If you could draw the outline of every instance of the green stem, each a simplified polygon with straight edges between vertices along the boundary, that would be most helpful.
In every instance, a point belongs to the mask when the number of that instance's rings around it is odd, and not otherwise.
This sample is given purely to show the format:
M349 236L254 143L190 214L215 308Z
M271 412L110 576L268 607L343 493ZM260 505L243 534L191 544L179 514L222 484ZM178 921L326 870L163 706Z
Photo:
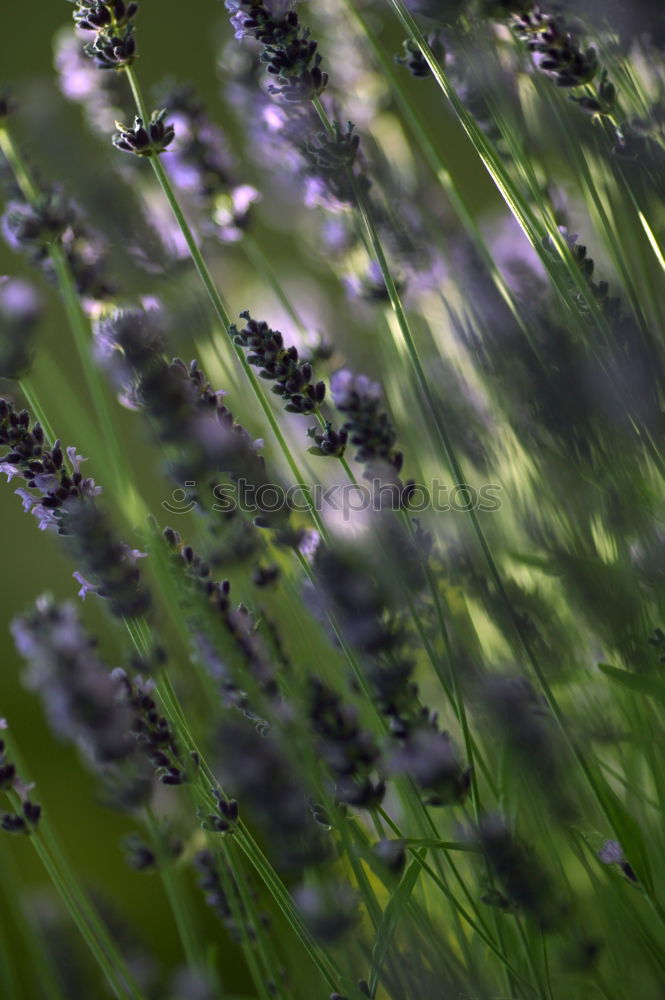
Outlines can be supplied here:
M337 989L340 977L335 968L312 940L287 890L279 877L254 841L250 832L241 821L233 835L236 842L260 877L305 950L331 989ZM176 695L166 674L162 674L157 686L159 696L188 753L194 752L200 762L195 781L201 802L214 809L217 803L210 791L211 787L217 787L219 783L194 739ZM136 629L130 624L130 632L139 652L143 651L145 644L138 636Z
M68 320L73 334L75 345L84 373L97 418L97 423L101 430L110 467L111 488L118 499L124 504L128 496L127 485L130 479L125 473L125 467L120 455L120 446L116 436L106 394L108 390L95 363L91 358L91 333L89 324L81 306L73 275L61 245L54 242L49 251L56 273Z
M365 194L351 173L350 177L354 194L370 244L377 260L414 374L417 388L420 392L425 419L434 415L434 428L451 471L457 483L462 484L467 481L451 441L440 416L437 402L430 389L406 315L386 258ZM569 731L565 718L547 678L526 636L520 619L512 605L475 509L471 508L468 513L472 527L492 580L503 603L523 654L544 693L556 722L603 814L613 830L615 824L610 810L599 786L598 781L582 749ZM402 21L416 41L440 85L455 107L459 105L465 120L468 116L451 88L413 19L400 0L391 0ZM332 126L319 99L314 97L313 103L326 130L332 135ZM649 893L650 902L662 920L665 916L657 899Z
M187 245L193 263L212 305L214 312L224 331L227 336L232 323L228 308L217 289L191 229L185 217L166 172L158 156L150 156L150 162L157 180L170 207ZM283 434L272 409L260 387L258 380L239 345L233 344L235 352L257 400L294 478L303 495L307 500L310 515L322 538L328 539L328 534L325 526L309 497L309 491L302 473ZM144 120L148 120L145 106L135 73L128 65L125 70L140 115Z
M249 234L245 234L241 245L250 263L265 279L273 291L276 297L303 336L308 332L290 297L286 294L269 260L257 240L253 239Z
M39 422L45 434L46 441L51 445L55 442L56 437L45 412L40 405L31 380L28 376L24 376L20 381L20 387L30 410L35 420Z
M514 130L503 128L502 135L530 185L534 204L539 207L543 215L543 222L539 223L530 206L513 181L495 148L478 127L452 86L442 66L431 50L415 20L402 0L390 0L399 20L421 52L438 86L453 108L455 114L500 193L533 248L540 258L559 297L571 320L579 325L582 319L579 306L574 300L577 296L607 342L611 344L612 334L608 320L576 263L563 236L559 231L553 209L543 200L542 192L535 179L530 161L517 153ZM665 459L646 428L626 408L636 434L661 475L665 478ZM543 244L543 237L548 237L561 260L567 281ZM620 392L621 385L606 367L601 356L596 356L606 375ZM487 100L497 110L491 91ZM497 112L496 120L500 122L501 115Z
M507 969L518 979L522 979L519 973L501 950L494 943L491 938L476 921L453 894L441 878L421 856L417 848L409 847L410 856L416 859L420 865L464 920L471 928L485 943ZM399 838L400 835L399 828L383 809L379 809L379 813L387 824Z
M109 933L82 889L63 853L52 829L47 815L42 815L38 827L29 834L30 842L40 859L81 935L85 941L116 996L121 1000L128 997L132 1000L145 1000L128 969ZM9 755L16 765L18 771L24 778L29 774L15 744L6 731L2 736L9 748ZM10 797L16 811L20 813L21 802L17 793L11 793Z
M39 201L40 193L33 181L17 149L9 132L6 127L0 127L0 149L7 160L23 195L30 204L34 205Z
M127 489L130 478L126 475L119 444L114 429L106 397L107 389L91 356L91 340L89 323L82 309L73 274L61 244L56 241L48 245L48 252L52 263L76 350L81 365L103 439L111 473L110 477L116 498L128 510L131 503L131 492ZM24 197L34 207L39 203L40 193L6 126L0 129L0 148L8 161ZM26 396L31 393L30 384L23 380L22 384ZM44 425L45 433L54 441L53 433L48 425Z
M25 912L16 870L16 860L4 846L0 852L0 862L3 872L2 885L4 897L16 918L17 929L29 958L31 968L38 980L41 993L48 1000L66 1000L61 990L53 961L39 928L32 915Z
M156 855L159 874L166 893L188 964L194 969L204 970L206 964L189 903L185 896L180 875L176 869L174 859L169 856L164 844L164 837L151 807L147 806L145 810L147 825Z
M236 920L243 947L243 952L256 988L261 1000L270 1000L271 992L266 980L280 967L272 964L266 953L263 928L250 893L245 885L244 874L234 855L234 846L232 840L224 840L222 847L224 859L218 870L228 902ZM274 995L281 995L280 983L275 982L276 991ZM233 874L232 881L228 876L226 865Z
M393 63L388 59L378 42L376 34L366 20L361 9L349 0L343 0L345 8L361 29L366 40L384 77L388 81L394 97L432 172L446 195L456 214L472 241L475 249L479 252L497 290L509 309L513 318L539 358L539 349L523 319L514 295L498 268L481 230L474 217L454 183L448 170L430 137L420 117L401 86L393 68Z

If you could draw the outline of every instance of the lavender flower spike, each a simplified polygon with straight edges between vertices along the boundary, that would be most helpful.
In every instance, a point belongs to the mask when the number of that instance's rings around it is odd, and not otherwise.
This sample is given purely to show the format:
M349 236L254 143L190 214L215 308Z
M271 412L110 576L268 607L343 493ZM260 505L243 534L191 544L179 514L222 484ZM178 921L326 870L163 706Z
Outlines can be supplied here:
M74 605L70 603L57 604L47 595L40 598L32 609L12 622L12 631L17 649L29 664L24 676L26 685L40 693L54 732L63 738L75 742L93 762L104 763L126 757L133 749L135 741L130 731L132 717L129 707L123 701L121 684L110 675L95 652L94 643L82 628Z

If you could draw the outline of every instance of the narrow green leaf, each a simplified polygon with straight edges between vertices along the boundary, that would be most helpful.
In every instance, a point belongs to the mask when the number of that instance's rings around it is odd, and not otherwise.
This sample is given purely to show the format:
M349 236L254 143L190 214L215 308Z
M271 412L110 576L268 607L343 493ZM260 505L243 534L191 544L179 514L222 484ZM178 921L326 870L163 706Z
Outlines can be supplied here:
M421 861L425 854L424 848L407 868L401 880L383 913L381 922L378 928L372 954L372 964L369 983L371 997L375 995L379 975L392 941L393 936L400 913L404 910L415 885L421 868Z
M479 852L479 848L471 843L422 838L405 838L404 843L413 847L417 847L455 851L474 852Z
M659 679L650 676L632 673L605 663L599 663L598 666L601 672L615 682L633 691L665 701L665 682Z

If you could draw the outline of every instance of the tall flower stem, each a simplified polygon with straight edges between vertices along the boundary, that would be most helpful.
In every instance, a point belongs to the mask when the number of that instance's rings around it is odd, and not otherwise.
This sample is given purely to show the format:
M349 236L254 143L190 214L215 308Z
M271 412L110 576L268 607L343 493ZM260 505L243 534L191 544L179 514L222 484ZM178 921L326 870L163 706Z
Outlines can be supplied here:
M541 192L531 176L533 204L538 205L544 213L544 222L539 221L492 144L478 127L451 84L442 66L430 48L416 21L402 0L389 0L398 19L420 51L442 93L449 103L486 169L517 222L542 262L570 321L579 326L581 321L580 310L575 298L583 305L607 343L611 343L612 333L608 321L573 258L570 250L556 223L553 210L543 201ZM626 408L638 439L660 474L665 479L665 459L661 448L654 440L648 429L630 414L630 409ZM563 266L563 274L543 247L545 238L550 241ZM606 367L599 352L596 356L608 379L620 390L616 377ZM532 170L528 161L521 164L527 174ZM512 136L503 132L510 145L513 141Z
M480 807L479 793L474 762L480 752L470 730L464 704L461 695L456 671L453 667L453 653L449 638L440 596L430 568L423 559L423 567L440 631L451 667L452 690L442 671L440 660L432 646L414 603L405 588L405 598L432 667L454 709L462 730L465 747L472 773L472 797L477 815ZM304 328L295 308L258 243L245 237L243 246L251 262L270 286L284 308L303 333ZM338 461L351 485L358 485L357 479L345 456L340 455ZM413 530L407 511L402 511L402 520L413 542ZM326 422L321 412L317 410L316 419L321 427L325 428ZM488 767L482 762L482 768L491 785ZM323 123L329 128L329 123L326 118Z
M440 414L439 406L431 391L400 295L395 284L367 198L350 170L349 172L355 199L370 246L379 266L413 372L425 419L432 417L435 433L456 483L462 484L467 481L453 445ZM499 571L475 510L470 508L469 515L473 529L491 575L508 608L512 622L523 646L527 646L520 623L506 592ZM443 639L447 642L447 631L438 594L430 573L428 575L428 585L432 594ZM460 693L457 687L455 697L468 753L472 754L472 744ZM330 135L334 134L333 127L319 98L315 97L312 102L326 130ZM478 791L475 785L474 800L478 805ZM528 649L529 658L536 660Z
M134 981L122 957L99 916L79 884L51 828L47 815L42 815L37 829L30 833L30 841L76 926L98 964L115 996L122 1000L145 1000L141 991ZM28 774L14 742L5 731L3 737L10 748L11 756L22 775ZM19 797L12 792L14 805L20 809Z
M45 412L40 405L39 400L34 388L32 381L28 376L24 376L20 380L19 384L26 401L35 418L40 424L44 432L46 439L49 444L53 444L56 440L55 435Z
M151 807L147 806L145 811L148 830L154 847L160 876L176 925L184 953L190 966L194 969L205 969L205 961L190 908L187 903L180 873L175 870L175 863L164 848L163 839L157 819Z
M288 891L254 840L250 832L241 820L233 834L234 839L263 882L304 948L331 989L335 989L339 983L340 977L335 967L320 950L313 941L296 909ZM219 787L219 783L192 733L183 710L167 674L163 672L156 685L159 698L189 755L194 754L199 762L196 775L192 783L196 790L196 804L206 804L209 810L215 808L215 800L211 793L211 788ZM135 621L129 624L131 635L138 652L144 652L149 644L145 637L150 634L147 623Z
M596 772L570 731L566 719L544 671L526 635L521 621L512 604L490 547L475 510L471 508L468 513L473 531L495 587L507 611L510 622L526 662L539 683L565 741L571 750L579 768L610 828L616 832L617 815L609 789L601 775ZM354 195L370 245L378 263L413 372L417 390L420 394L425 418L434 416L434 429L456 483L466 483L460 462L440 414L437 402L431 391L400 296L391 273L378 231L373 219L367 199L353 175L349 172ZM411 16L399 0L390 0L397 9L404 12L403 22L410 28L412 23L419 34L414 35L430 65L438 68L439 76L443 75ZM312 102L328 134L334 135L333 127L319 98L315 97ZM665 912L651 889L648 896L656 914L665 923Z
M307 333L305 325L291 299L286 293L268 258L258 241L246 233L241 242L242 248L250 263L262 276L270 286L279 302L282 306L303 336Z
M151 165L186 242L193 262L219 321L226 331L231 325L229 311L213 280L159 157L150 156ZM404 311L385 258L378 234L372 224L358 186L354 181L354 189L365 224L380 264L398 321L413 354L417 356ZM248 380L297 483L307 496L302 474L283 435L276 419L241 348L233 345ZM147 108L133 68L126 65L125 70L139 114L144 121L148 120ZM473 744L466 719L465 710L456 691L457 713L461 722L467 754L472 765L474 760ZM326 527L311 503L310 513L322 538L329 541ZM313 103L327 130L332 134L332 126L319 100L315 98ZM351 482L357 481L343 455L340 462ZM473 797L477 808L479 803L477 781L473 778ZM313 579L309 564L302 558L301 563L309 578ZM280 299L283 304L288 301L282 292L278 282L272 281L272 286L280 289ZM350 649L344 644L347 657L353 664L355 660ZM441 622L439 598L433 594ZM252 251L255 259L261 259L262 254L257 258L255 246ZM325 423L321 415L316 414L321 425ZM421 381L426 382L420 366ZM360 672L356 664L355 674L359 677ZM295 317L293 310L289 306L289 312ZM431 576L427 584L432 585ZM465 481L458 477L459 482Z
M477 814L480 807L479 793L474 762L479 750L470 731L456 673L452 666L453 662L453 654L445 621L439 593L429 567L424 565L427 585L430 592L441 634L451 666L451 676L453 680L453 691L447 682L441 668L440 659L432 648L417 610L409 594L405 592L405 597L418 632L422 639L430 662L449 700L454 708L462 730L465 747L472 772L472 796ZM304 329L293 304L269 264L258 243L252 241L244 247L252 263L266 279L285 309L300 328ZM338 461L350 483L357 486L357 479L346 458L338 455ZM413 540L413 531L407 512L403 510L402 519L408 532ZM321 412L317 410L316 418L322 428L326 427L326 422ZM488 769L483 761L482 768L487 777L491 781ZM306 572L310 575L308 566Z
M191 229L184 215L167 174L157 155L149 158L157 180L170 207L187 245L193 263L210 301L214 312L226 335L232 324L230 313L214 282ZM294 478L304 496L308 498L308 491L304 477L283 434L273 411L260 386L256 376L247 362L241 347L234 344L234 349L246 377ZM133 68L127 65L124 69L139 113L143 120L148 120L145 103ZM326 526L312 503L308 501L309 513L322 538L328 538Z
M523 334L528 340L538 358L539 350L522 316L514 295L494 259L481 230L453 180L419 115L401 85L391 62L385 54L359 6L348 0L343 0L345 8L358 25L385 79L389 82L392 93L399 108L432 173L441 187L476 249L479 253L497 290Z
M130 486L131 480L127 473L108 404L107 395L108 391L92 358L92 340L89 322L82 309L73 274L61 244L55 240L47 248L55 273L58 286L80 364L83 370L90 397L96 414L97 428L101 435L109 465L111 487L122 508L130 515L135 514ZM33 207L39 204L40 193L6 126L0 128L0 149L8 162L25 199ZM29 382L26 393L31 393ZM26 392L26 384L24 379L23 387Z
M15 859L5 847L0 852L0 861L3 870L2 893L7 906L16 916L16 927L32 967L35 971L44 997L48 1000L66 1000L59 983L52 956L48 953L47 946L41 931L32 915L26 919L22 919L24 907L15 866ZM4 994L9 997L18 996L18 992ZM3 928L2 935L3 941L7 939ZM0 948L0 962L4 961Z

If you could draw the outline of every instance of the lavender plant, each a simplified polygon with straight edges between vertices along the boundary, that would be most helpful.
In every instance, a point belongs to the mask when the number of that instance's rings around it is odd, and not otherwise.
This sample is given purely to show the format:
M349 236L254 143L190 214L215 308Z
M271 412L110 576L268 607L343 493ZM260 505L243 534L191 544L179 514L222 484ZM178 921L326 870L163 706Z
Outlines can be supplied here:
M663 702L664 587L661 494L665 475L663 322L663 17L645 5L493 2L228 0L186 14L122 0L74 0L54 46L59 93L20 83L0 96L0 188L3 197L0 299L0 470L9 485L1 501L6 530L5 655L0 750L0 983L7 998L126 997L136 1000L405 1000L412 997L661 998L665 957ZM208 60L190 60L205 28ZM162 58L171 24L174 59Z

